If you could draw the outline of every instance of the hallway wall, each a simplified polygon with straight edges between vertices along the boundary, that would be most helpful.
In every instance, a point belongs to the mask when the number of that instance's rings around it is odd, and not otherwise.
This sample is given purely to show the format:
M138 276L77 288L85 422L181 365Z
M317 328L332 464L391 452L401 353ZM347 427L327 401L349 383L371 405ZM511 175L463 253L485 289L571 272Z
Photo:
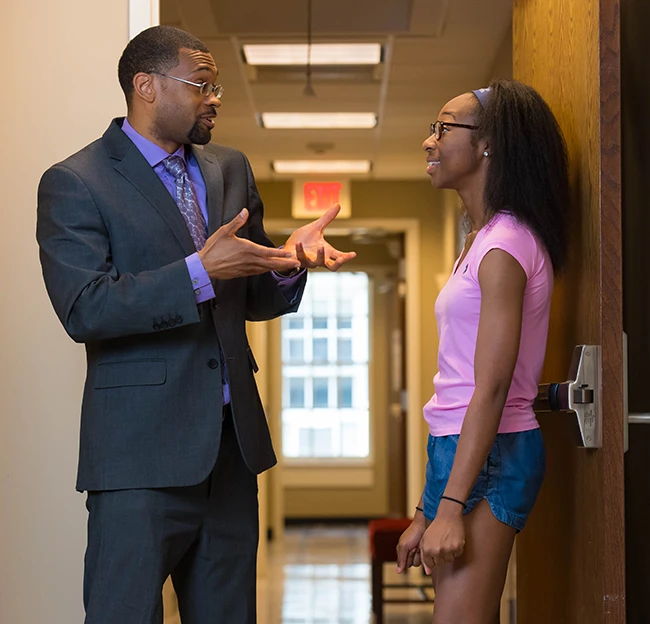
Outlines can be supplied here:
M76 624L82 621L82 566L85 543L84 497L74 491L77 458L80 400L85 369L83 348L73 343L64 333L48 301L42 281L35 238L36 186L44 170L102 134L112 117L125 112L116 74L117 60L128 39L128 1L24 0L2 3L0 50L4 60L3 77L2 154L3 226L0 230L0 265L2 270L0 348L0 619L3 624Z
M513 38L512 25L508 30L502 42L495 58L488 77L488 81L498 78L512 78L513 74Z

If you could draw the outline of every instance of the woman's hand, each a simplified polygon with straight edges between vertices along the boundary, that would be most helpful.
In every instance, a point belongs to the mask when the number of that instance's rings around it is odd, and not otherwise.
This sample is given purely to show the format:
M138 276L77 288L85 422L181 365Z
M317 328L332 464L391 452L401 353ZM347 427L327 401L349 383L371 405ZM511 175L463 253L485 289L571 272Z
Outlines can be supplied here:
M426 530L426 521L421 512L418 512L410 525L401 536L397 548L397 573L400 574L410 567L419 567L421 564L420 553L419 549L421 540Z
M463 553L465 544L465 529L462 514L462 508L455 503L441 500L436 517L424 534L419 545L420 555L426 573L430 574L432 569L437 566L452 562ZM454 504L457 508L451 507Z

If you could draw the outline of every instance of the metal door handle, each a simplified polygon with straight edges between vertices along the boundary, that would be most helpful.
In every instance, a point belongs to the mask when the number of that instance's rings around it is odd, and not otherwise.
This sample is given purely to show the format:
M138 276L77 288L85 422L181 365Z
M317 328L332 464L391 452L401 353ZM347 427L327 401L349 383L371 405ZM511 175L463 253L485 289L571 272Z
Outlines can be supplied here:
M600 448L602 444L602 428L601 424L602 416L600 398L601 377L600 350L600 345L578 345L574 349L569 375L569 380L561 383L549 383L539 385L537 398L534 403L535 412L553 412L562 411L571 412L575 417L577 440L578 446L586 448Z

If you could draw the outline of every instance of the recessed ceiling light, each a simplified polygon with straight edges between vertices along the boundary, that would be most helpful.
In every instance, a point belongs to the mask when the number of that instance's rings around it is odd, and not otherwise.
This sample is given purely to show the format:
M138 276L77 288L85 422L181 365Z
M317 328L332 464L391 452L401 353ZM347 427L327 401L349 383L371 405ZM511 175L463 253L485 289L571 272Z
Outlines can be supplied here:
M369 160L276 160L272 162L273 171L279 174L340 174L344 173L351 174L364 174L370 172L371 164Z
M261 114L261 123L263 127L271 129L361 129L375 128L377 122L377 117L375 113L364 112L360 113L308 113L304 112L286 113L267 112Z
M381 61L381 45L377 43L322 43L318 44L312 44L310 60L312 65L378 65ZM244 44L243 48L244 58L249 65L306 65L308 58L308 44Z

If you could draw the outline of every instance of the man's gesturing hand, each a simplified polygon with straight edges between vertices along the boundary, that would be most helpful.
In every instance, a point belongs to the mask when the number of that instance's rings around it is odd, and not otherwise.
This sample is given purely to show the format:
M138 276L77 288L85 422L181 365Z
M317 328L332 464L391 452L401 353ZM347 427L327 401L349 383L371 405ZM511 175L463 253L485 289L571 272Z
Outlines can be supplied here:
M198 252L201 261L211 279L228 279L256 275L271 271L288 272L300 266L292 251L281 249L270 248L236 236L236 232L246 223L249 215L248 210L244 208L232 221L220 227L213 235L209 237L203 249Z
M340 205L336 204L318 219L294 231L284 245L284 250L294 252L302 267L307 268L325 267L331 271L336 271L346 262L356 257L356 252L342 252L336 249L324 239L324 230L336 217L340 210Z

